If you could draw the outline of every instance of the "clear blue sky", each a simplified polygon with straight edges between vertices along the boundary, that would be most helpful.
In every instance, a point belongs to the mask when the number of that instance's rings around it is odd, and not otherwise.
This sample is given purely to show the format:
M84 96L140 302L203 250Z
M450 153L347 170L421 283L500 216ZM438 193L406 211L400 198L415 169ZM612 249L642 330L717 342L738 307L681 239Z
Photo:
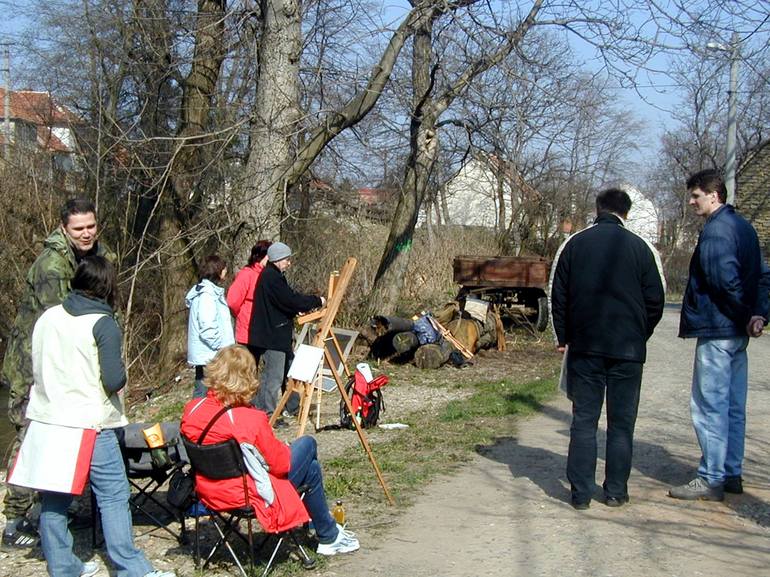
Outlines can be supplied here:
M28 0L0 0L0 13L3 17L0 17L0 42L12 42L19 39L21 30L25 27L27 22L24 16L24 13L28 5Z

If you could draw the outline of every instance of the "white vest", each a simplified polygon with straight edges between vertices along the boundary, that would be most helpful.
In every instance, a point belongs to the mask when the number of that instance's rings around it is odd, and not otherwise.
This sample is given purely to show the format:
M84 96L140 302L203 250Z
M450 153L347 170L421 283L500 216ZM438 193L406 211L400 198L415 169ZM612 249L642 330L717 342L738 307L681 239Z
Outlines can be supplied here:
M76 316L68 314L61 304L44 312L35 325L32 338L32 359L34 380L26 413L28 419L57 425L97 429L122 427L129 423L124 414L122 395L116 393L108 397L102 384L97 346L93 334L94 325L105 314L95 313Z

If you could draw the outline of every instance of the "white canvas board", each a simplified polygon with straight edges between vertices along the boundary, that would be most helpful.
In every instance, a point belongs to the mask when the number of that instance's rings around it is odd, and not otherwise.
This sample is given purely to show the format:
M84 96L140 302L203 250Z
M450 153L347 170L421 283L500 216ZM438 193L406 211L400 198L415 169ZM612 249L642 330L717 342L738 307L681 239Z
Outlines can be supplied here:
M467 297L465 301L464 310L474 319L485 324L488 311L489 303L483 300L470 297Z
M338 341L342 350L342 359L338 354L336 348L331 342L328 342L328 350L333 362L336 366L337 373L345 382L344 369L343 364L347 359L354 345L358 335L358 331L334 327L332 330ZM337 386L332 374L332 370L324 359L322 370L322 387L324 392L329 392L335 390ZM301 331L296 341L304 344L312 341L316 334L318 328L316 324L307 323L302 326Z
M313 382L320 367L323 359L324 352L322 348L304 344L300 344L295 353L293 361L288 372L288 377L299 381L308 383Z

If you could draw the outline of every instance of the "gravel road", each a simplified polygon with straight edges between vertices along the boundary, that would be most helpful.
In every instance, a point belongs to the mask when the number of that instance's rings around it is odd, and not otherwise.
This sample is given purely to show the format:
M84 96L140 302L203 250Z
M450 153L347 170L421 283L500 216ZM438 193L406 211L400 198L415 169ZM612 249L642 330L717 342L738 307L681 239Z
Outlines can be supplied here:
M770 574L770 424L770 336L753 340L749 348L750 385L744 496L727 495L724 503L675 501L666 496L668 485L687 482L692 477L700 454L689 418L689 393L694 341L677 339L678 309L667 310L651 342L644 378L635 444L634 467L629 484L631 504L614 510L595 500L586 512L571 509L565 471L571 406L562 396L490 447L480 448L477 458L459 473L431 484L417 502L393 527L376 535L364 528L358 530L363 550L332 561L322 576L455 577L485 576L614 577L630 575L683 577L729 575L751 577ZM604 465L601 447L597 479L601 483Z
M457 473L431 483L391 528L358 526L352 510L350 526L361 538L362 551L329 560L324 569L304 573L309 577L547 577L649 577L770 576L770 374L770 335L752 341L749 349L750 367L749 411L743 496L728 495L724 503L691 503L672 500L666 496L668 485L687 482L692 476L700 454L689 418L689 391L694 341L677 339L678 309L668 309L650 344L636 434L634 466L629 484L631 504L614 510L595 500L588 511L572 510L565 472L571 406L561 395L536 416L520 422L517 428L488 447L481 447L472 462ZM194 575L190 554L160 532L152 537L139 530L137 542L158 568L174 568L181 577ZM27 554L0 552L0 577L35 577L46 573L38 551ZM234 575L231 565L207 571L207 577ZM87 532L79 532L79 548L87 555L90 551ZM597 479L601 484L604 462L599 462ZM509 359L512 372L516 359ZM604 438L600 437L600 459Z

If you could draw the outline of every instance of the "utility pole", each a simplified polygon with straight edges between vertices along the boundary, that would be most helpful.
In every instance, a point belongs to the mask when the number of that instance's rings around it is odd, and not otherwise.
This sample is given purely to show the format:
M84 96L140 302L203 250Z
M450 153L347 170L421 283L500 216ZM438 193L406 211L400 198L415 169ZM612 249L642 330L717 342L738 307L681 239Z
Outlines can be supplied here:
M730 63L730 77L728 95L728 116L725 169L725 183L727 191L727 203L735 205L736 179L736 158L737 136L737 93L738 71L740 56L740 39L738 33L733 32L729 46L716 42L710 42L706 45L707 49L729 53Z
M3 155L6 160L10 158L10 142L11 138L10 127L10 93L11 89L10 76L10 43L0 43L4 50L4 66L3 70L4 74L4 117L3 130L4 140Z
M737 33L733 33L730 46L730 80L728 96L728 118L725 173L727 193L727 202L733 205L735 204L736 180L736 157L737 123L737 90L739 55L739 38Z

